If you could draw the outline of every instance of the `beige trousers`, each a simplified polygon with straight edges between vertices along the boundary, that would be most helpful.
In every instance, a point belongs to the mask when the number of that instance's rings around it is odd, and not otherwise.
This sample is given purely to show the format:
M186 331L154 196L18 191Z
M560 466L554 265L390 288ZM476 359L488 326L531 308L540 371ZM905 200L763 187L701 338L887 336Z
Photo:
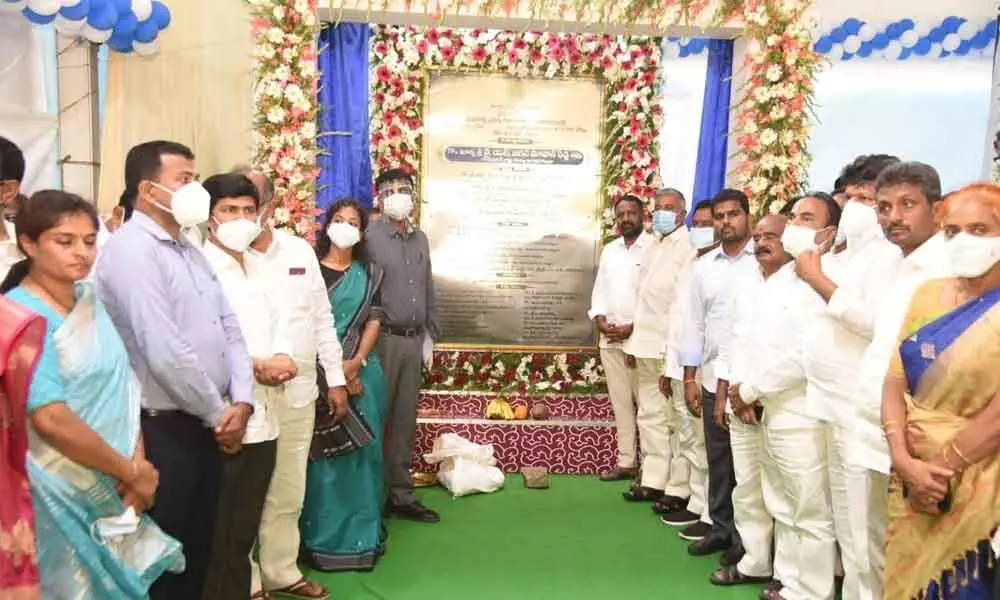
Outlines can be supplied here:
M633 468L637 466L636 449L636 399L638 383L637 369L628 369L625 363L625 353L619 348L602 348L600 352L602 365L606 375L608 390L615 418L618 444L618 466L625 468Z
M636 362L637 380L637 402L638 406L636 419L642 458L642 486L663 491L669 495L686 498L690 473L688 463L681 457L676 439L679 425L672 402L664 396L659 387L659 382L663 369L663 359L638 358Z
M281 589L295 583L303 577L297 565L300 544L299 519L304 501L308 455L312 439L316 409L310 404L302 408L289 408L281 403L279 407L279 432L276 462L266 499L259 529L259 568L254 564L252 591Z

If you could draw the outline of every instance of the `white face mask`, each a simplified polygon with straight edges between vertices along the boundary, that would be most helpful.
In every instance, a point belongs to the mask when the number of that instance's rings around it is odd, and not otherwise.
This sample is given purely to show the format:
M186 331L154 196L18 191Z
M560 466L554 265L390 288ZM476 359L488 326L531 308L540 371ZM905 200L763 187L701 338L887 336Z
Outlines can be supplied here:
M260 227L256 221L252 221L245 219L238 219L221 223L216 220L217 225L214 235L224 246L233 251L240 253L245 252L260 233Z
M800 255L805 252L816 248L815 238L817 231L803 226L791 224L787 224L781 239L782 244L786 252L797 258Z
M715 232L714 227L695 227L689 230L690 241L696 249L702 249L711 246L715 240Z
M8 243L12 243L16 244L16 233L15 226L14 222L10 221L3 217L3 225L5 229L8 239L5 241Z
M198 181L193 181L175 190L171 190L154 182L152 185L172 195L171 207L167 207L154 201L156 206L171 214L180 227L189 227L201 224L208 220L210 204L211 204L210 195Z
M397 221L401 221L407 218L414 208L413 196L409 194L394 193L385 198L383 205L383 213L388 217Z
M333 222L328 227L326 231L332 243L337 247L341 249L346 249L351 248L359 242L362 237L358 228L346 222Z
M844 207L839 224L837 236L837 243L844 241L850 243L860 241L881 233L881 230L875 208L854 200L849 200Z
M982 276L1000 261L1000 237L993 237L975 236L962 232L947 241L947 247L954 274L959 277L966 278L976 278Z

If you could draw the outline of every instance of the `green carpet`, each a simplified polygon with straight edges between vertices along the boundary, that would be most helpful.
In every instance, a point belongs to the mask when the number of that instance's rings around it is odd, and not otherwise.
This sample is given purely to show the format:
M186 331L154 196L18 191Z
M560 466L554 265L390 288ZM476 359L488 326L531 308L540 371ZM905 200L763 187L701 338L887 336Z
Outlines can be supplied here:
M420 490L422 501L442 514L442 522L432 526L390 519L388 550L373 573L312 574L331 588L334 600L573 600L634 598L711 599L755 599L759 587L716 588L707 581L717 564L717 557L695 558L686 554L686 542L678 538L675 529L662 525L646 503L629 505L620 496L626 485L600 482L594 477L552 477L550 490L525 490L521 476L508 476L506 488L494 494L452 499L444 488Z

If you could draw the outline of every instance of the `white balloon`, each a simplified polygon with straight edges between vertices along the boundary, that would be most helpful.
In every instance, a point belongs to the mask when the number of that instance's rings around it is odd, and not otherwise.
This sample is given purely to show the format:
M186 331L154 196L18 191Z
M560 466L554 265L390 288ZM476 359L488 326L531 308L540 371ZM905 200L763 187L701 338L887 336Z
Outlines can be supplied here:
M962 40L969 40L979 33L979 28L970 21L965 21L957 30L958 37Z
M857 36L849 36L843 43L843 50L847 53L853 54L857 53L861 46L862 40Z
M668 41L664 44L663 51L664 57L670 59L675 59L679 58L680 54L680 43L673 41Z
M131 0L131 8L137 19L140 22L144 21L149 18L152 12L152 0Z
M876 28L866 22L865 24L861 26L857 35L861 40L866 42L872 40L878 32Z
M113 32L113 29L103 30L99 30L94 28L88 24L85 24L81 33L83 37L92 42L97 44L101 44L107 41L111 36Z
M915 30L909 30L902 34L900 38L900 42L904 48L911 48L915 46L919 41L920 37Z
M86 24L86 20L72 20L67 18L60 14L57 14L53 23L57 32L61 35L69 37L75 37L81 35Z
M149 56L158 52L158 42L155 38L152 42L147 43L137 42L133 42L133 48L136 54L143 56Z
M943 51L942 44L938 43L932 43L929 51L926 57L929 58L939 58Z
M841 44L833 43L828 53L828 57L832 60L839 60L843 57L844 53L844 48Z
M893 60L898 60L902 52L903 48L899 41L895 40L891 40L887 46L884 51L884 55L886 59Z
M56 14L62 6L61 0L29 0L27 6L34 12L40 15L48 16Z
M955 51L959 46L961 42L961 39L958 34L953 33L947 35L942 42L941 45L943 49L949 52Z

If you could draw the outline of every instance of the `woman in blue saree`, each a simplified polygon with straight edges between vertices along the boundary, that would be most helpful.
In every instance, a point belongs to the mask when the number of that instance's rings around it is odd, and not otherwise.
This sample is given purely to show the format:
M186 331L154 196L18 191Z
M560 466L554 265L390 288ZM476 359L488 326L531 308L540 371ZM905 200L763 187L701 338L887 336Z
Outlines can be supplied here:
M893 473L890 494L884 597L895 600L987 600L993 598L995 558L990 542L1000 521L1000 286L1000 186L979 183L962 189L946 197L940 209L954 279L930 281L915 292L900 332L899 349L890 366L883 389L883 426L891 451Z
M374 348L379 334L379 287L383 273L365 258L361 236L367 225L367 214L354 199L342 199L328 210L324 221L327 225L317 243L317 251L328 290L337 332L343 348L344 371L351 400L349 406L338 406L335 414L330 413L325 400L324 377L320 375L321 391L317 404L316 426L308 465L306 494L300 525L304 554L315 569L326 571L371 570L384 550L384 532L380 521L384 489L382 434L386 390L382 368Z
M184 560L179 543L162 533L142 511L154 503L159 474L144 457L139 424L140 392L123 343L91 286L84 282L96 257L97 215L92 205L77 196L57 191L42 191L32 196L17 215L18 244L28 259L14 266L0 289L10 299L47 319L44 346L28 391L29 433L27 467L36 519L37 553L43 598L62 599L144 599L151 584L167 570L183 571Z

